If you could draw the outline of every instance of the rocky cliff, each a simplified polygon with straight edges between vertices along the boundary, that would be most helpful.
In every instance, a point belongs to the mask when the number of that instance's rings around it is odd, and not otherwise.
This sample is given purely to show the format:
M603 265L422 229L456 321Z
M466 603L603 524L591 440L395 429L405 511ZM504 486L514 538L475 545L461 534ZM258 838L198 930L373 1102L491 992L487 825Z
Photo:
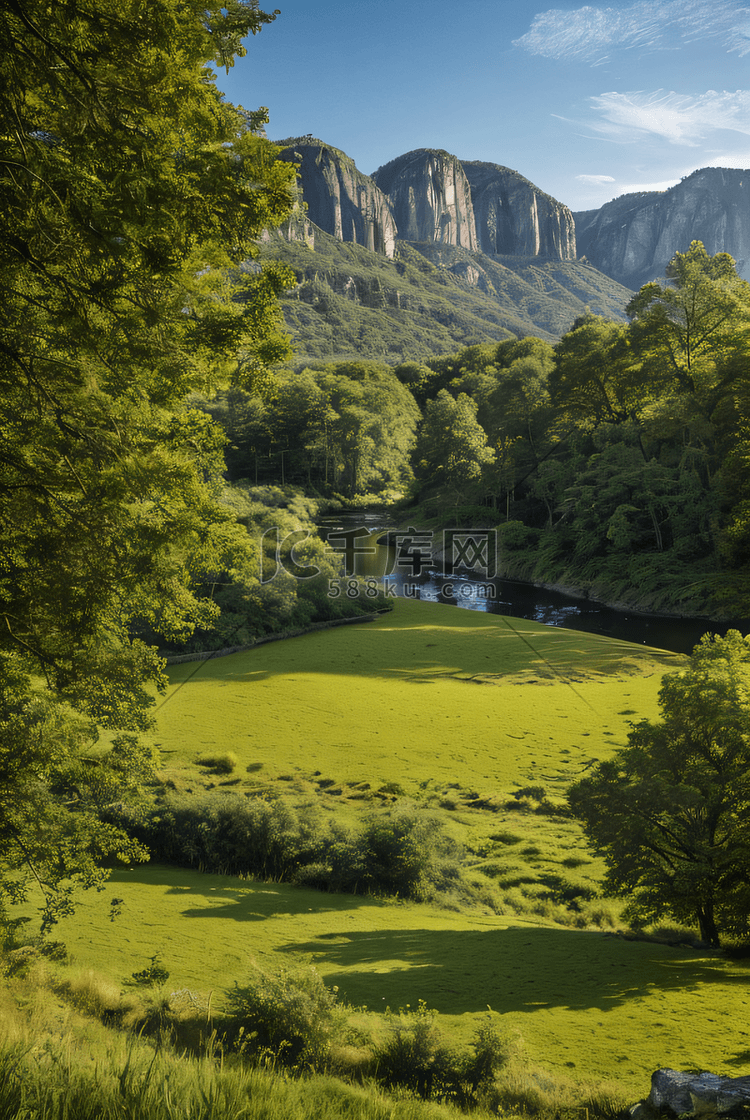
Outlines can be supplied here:
M440 244L497 255L567 260L576 260L575 224L568 208L544 193L517 172L493 163L464 162L442 150L418 149L390 161L369 177L360 172L345 153L310 136L279 141L282 159L298 164L301 202L280 234L288 240L303 240L313 246L315 226L343 242L353 242L393 259L396 240Z
M578 252L598 269L627 287L635 288L664 274L665 267L675 252L687 250L692 240L701 240L709 254L725 251L734 256L740 275L750 280L750 170L705 168L695 172L667 191L624 195L599 209L574 214Z
M440 150L418 149L396 158L376 171L373 177L378 186L389 198L396 221L399 237L404 240L419 242L440 242L472 250L478 248L470 186L460 161L448 153Z
M462 167L470 183L479 249L486 253L538 257L565 260L576 260L576 231L572 213L568 208L543 192L517 172L497 164L475 161L462 161Z
M389 258L393 258L397 231L393 214L388 200L372 179L359 171L352 160L342 152L309 136L279 142L282 150L280 158L299 165L299 181L310 221L339 240L356 243Z

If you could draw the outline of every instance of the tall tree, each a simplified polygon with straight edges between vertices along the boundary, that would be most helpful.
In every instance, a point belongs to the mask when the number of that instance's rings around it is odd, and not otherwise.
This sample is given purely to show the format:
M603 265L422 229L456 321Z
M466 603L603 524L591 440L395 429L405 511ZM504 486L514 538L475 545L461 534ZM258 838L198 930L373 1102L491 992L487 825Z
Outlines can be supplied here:
M605 424L623 423L637 413L649 396L634 373L627 326L590 314L576 321L555 348L555 367L549 379L549 390L566 429L572 426L586 430Z
M569 798L574 814L582 820L586 833L607 862L606 886L627 898L626 917L641 924L667 917L697 925L704 940L717 946L723 933L747 939L750 930L750 643L734 630L722 639L708 634L694 650L687 670L665 676L659 696L662 719L658 722L643 721L634 726L623 749L570 789Z
M275 296L288 280L281 270L243 270L263 227L282 221L291 206L293 173L261 134L264 111L248 114L224 102L210 64L231 65L244 36L274 19L251 0L161 0L136 6L123 0L5 0L0 6L0 328L0 673L0 773L6 783L0 839L0 905L22 898L30 880L42 891L45 924L68 906L74 881L95 882L101 854L135 852L122 835L97 823L97 811L115 789L142 781L150 756L136 736L149 727L152 699L145 684L163 679L157 652L135 636L140 626L172 638L210 620L214 608L195 593L197 575L252 547L217 500L222 440L208 418L185 407L185 394L234 379L245 384L262 377L268 362L288 353Z
M631 320L633 345L640 353L645 370L653 381L665 388L672 384L679 393L710 394L717 382L717 366L726 365L739 346L746 354L750 327L750 285L739 277L732 257L724 252L709 257L701 241L693 241L686 253L677 252L666 267L666 284L654 282L644 285L628 305L627 312Z
M434 485L447 492L452 492L456 502L464 500L477 490L487 469L495 460L495 454L488 444L486 433L477 420L477 404L465 393L460 393L456 399L445 389L441 389L436 398L427 403L415 451L416 472L424 485Z
M411 393L398 379L390 368L373 363L347 362L312 373L325 398L326 408L323 417L323 429L309 445L320 461L323 454L331 459L332 481L349 496L369 490L379 491L387 487L401 489L412 479L409 457L413 444L419 409Z

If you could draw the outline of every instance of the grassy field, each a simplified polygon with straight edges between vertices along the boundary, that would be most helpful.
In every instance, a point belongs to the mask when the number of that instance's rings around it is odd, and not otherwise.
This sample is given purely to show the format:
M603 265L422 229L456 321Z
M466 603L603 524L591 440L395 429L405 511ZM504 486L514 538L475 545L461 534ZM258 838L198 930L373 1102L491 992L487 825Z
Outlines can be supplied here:
M656 697L662 673L681 664L681 657L582 633L435 604L398 600L395 612L371 623L315 633L220 659L171 667L172 686L159 706L159 740L168 777L194 772L194 760L204 752L230 749L239 757L239 772L256 765L254 781L321 777L341 783L369 782L371 789L394 782L410 797L453 786L509 791L534 779L562 787L627 736L628 720L656 716Z
M440 1012L439 1023L451 1038L466 1044L480 1016L491 1006L501 1030L513 1040L520 1060L553 1076L589 1082L610 1081L632 1101L648 1092L650 1074L659 1066L706 1069L738 1076L750 1066L750 995L747 965L684 947L632 941L604 932L570 930L516 918L450 912L423 905L390 903L359 897L323 894L280 884L255 884L155 865L117 874L111 891L126 900L122 916L113 924L108 919L108 896L88 896L77 918L59 927L75 961L119 980L127 978L157 952L170 974L167 990L188 988L205 996L212 990L215 1009L221 1009L222 992L245 979L254 965L272 971L304 964L317 968L329 985L338 985L341 997L374 1014L424 1001Z
M376 1032L382 1011L427 1002L450 1037L465 1044L488 1005L521 1063L539 1078L611 1083L632 1101L647 1092L651 1072L662 1065L739 1074L750 1068L749 966L687 945L628 940L614 928L562 928L549 887L584 883L595 889L602 871L573 820L537 811L539 795L514 797L521 790L543 786L551 803L561 803L567 783L624 741L630 720L656 716L660 675L683 664L679 656L586 635L437 605L399 601L393 614L371 623L316 633L220 659L177 666L170 671L171 687L158 708L164 778L178 790L286 797L298 804L314 802L333 818L347 822L394 800L439 811L468 850L472 871L495 884L502 904L458 909L323 893L276 883L261 884L155 865L117 872L103 895L86 897L78 916L59 928L79 967L91 967L121 982L158 954L171 975L166 987L213 993L214 1008L220 1009L226 992L253 968L314 967ZM199 756L234 751L238 765L224 780L196 764ZM120 917L110 920L111 896L123 900Z

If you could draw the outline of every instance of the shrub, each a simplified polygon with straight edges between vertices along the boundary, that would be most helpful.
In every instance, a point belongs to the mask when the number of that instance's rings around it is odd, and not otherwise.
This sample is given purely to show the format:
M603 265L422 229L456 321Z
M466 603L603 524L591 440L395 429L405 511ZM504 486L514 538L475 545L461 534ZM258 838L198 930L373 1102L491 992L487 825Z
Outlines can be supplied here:
M237 765L238 761L237 756L232 751L228 751L221 754L215 755L202 755L196 759L197 764L211 770L217 774L228 774L233 772Z
M156 954L150 958L150 963L146 968L132 973L131 979L125 982L146 987L152 987L166 982L170 974L161 962L159 954Z
M387 1088L403 1087L425 1098L451 1101L465 1108L486 1098L506 1057L506 1048L496 1031L489 1016L476 1032L469 1052L455 1051L445 1046L436 1023L437 1012L429 1009L421 999L416 1010L405 1009L389 1017L389 1037L375 1049L376 1076Z
M229 1035L238 1050L266 1064L279 1062L284 1066L322 1070L328 1066L331 1043L343 1024L343 1011L337 1004L337 988L327 988L315 968L293 974L285 972L273 977L256 969L248 984L242 987L236 986L230 997L230 1022Z
M324 838L316 814L308 810L297 811L283 798L269 800L228 793L219 797L172 794L159 806L152 809L145 821L131 821L131 830L146 843L156 858L213 873L249 875L268 880L292 879L298 867L320 858Z
M418 900L438 898L460 886L462 850L446 833L439 817L424 810L388 808L370 815L359 832L350 833L334 823L325 822L314 804L294 808L286 799L249 798L232 793L199 796L171 793L143 819L130 819L129 829L148 846L155 858L212 873L248 875L266 880L289 881L329 891L391 895Z
M403 1086L425 1097L432 1095L436 1077L439 1084L443 1082L443 1075L451 1060L450 1052L443 1045L440 1033L435 1022L437 1012L429 1009L424 1001L420 1000L416 1011L411 1011L408 1007L389 1017L389 1037L375 1050L376 1077L387 1087Z
M516 520L511 520L497 526L501 547L511 550L520 550L533 547L538 540L540 534L538 529L531 528Z
M361 893L389 895L424 901L450 889L460 877L461 848L445 833L443 821L434 814L412 809L388 809L370 816L360 833L333 848L328 854L332 872L330 889Z

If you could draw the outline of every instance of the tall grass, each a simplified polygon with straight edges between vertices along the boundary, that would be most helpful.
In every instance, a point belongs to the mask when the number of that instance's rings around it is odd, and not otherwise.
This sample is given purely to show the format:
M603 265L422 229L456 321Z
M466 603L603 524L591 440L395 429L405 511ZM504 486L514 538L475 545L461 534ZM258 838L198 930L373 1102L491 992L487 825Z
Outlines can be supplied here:
M93 1059L79 1052L69 1040L39 1047L26 1043L7 1044L0 1052L0 1120L199 1120L310 1120L314 1117L329 1120L448 1120L458 1114L455 1110L410 1099L394 1100L373 1088L347 1085L332 1077L293 1078L237 1065L230 1068L210 1058L191 1060L166 1052L155 1051L131 1040L124 1061L111 1053Z
M499 1029L495 1015L486 1015L468 1046L456 1047L438 1026L437 1014L420 1001L417 1008L387 1015L375 1035L365 1032L354 1008L338 1001L335 990L327 989L313 969L278 977L254 973L237 995L229 1014L214 1022L204 1014L193 1014L194 1037L169 1027L190 1025L191 1016L174 1008L164 994L137 992L136 997L162 1013L147 1024L131 1007L131 1031L110 1027L112 995L106 982L90 970L73 970L64 984L59 977L68 971L39 960L27 973L0 981L0 1120L241 1120L449 1120L469 1111L478 1120L504 1113L551 1119L568 1111L577 1120L584 1106L593 1118L611 1119L621 1104L605 1088L577 1086L529 1066L517 1040Z

